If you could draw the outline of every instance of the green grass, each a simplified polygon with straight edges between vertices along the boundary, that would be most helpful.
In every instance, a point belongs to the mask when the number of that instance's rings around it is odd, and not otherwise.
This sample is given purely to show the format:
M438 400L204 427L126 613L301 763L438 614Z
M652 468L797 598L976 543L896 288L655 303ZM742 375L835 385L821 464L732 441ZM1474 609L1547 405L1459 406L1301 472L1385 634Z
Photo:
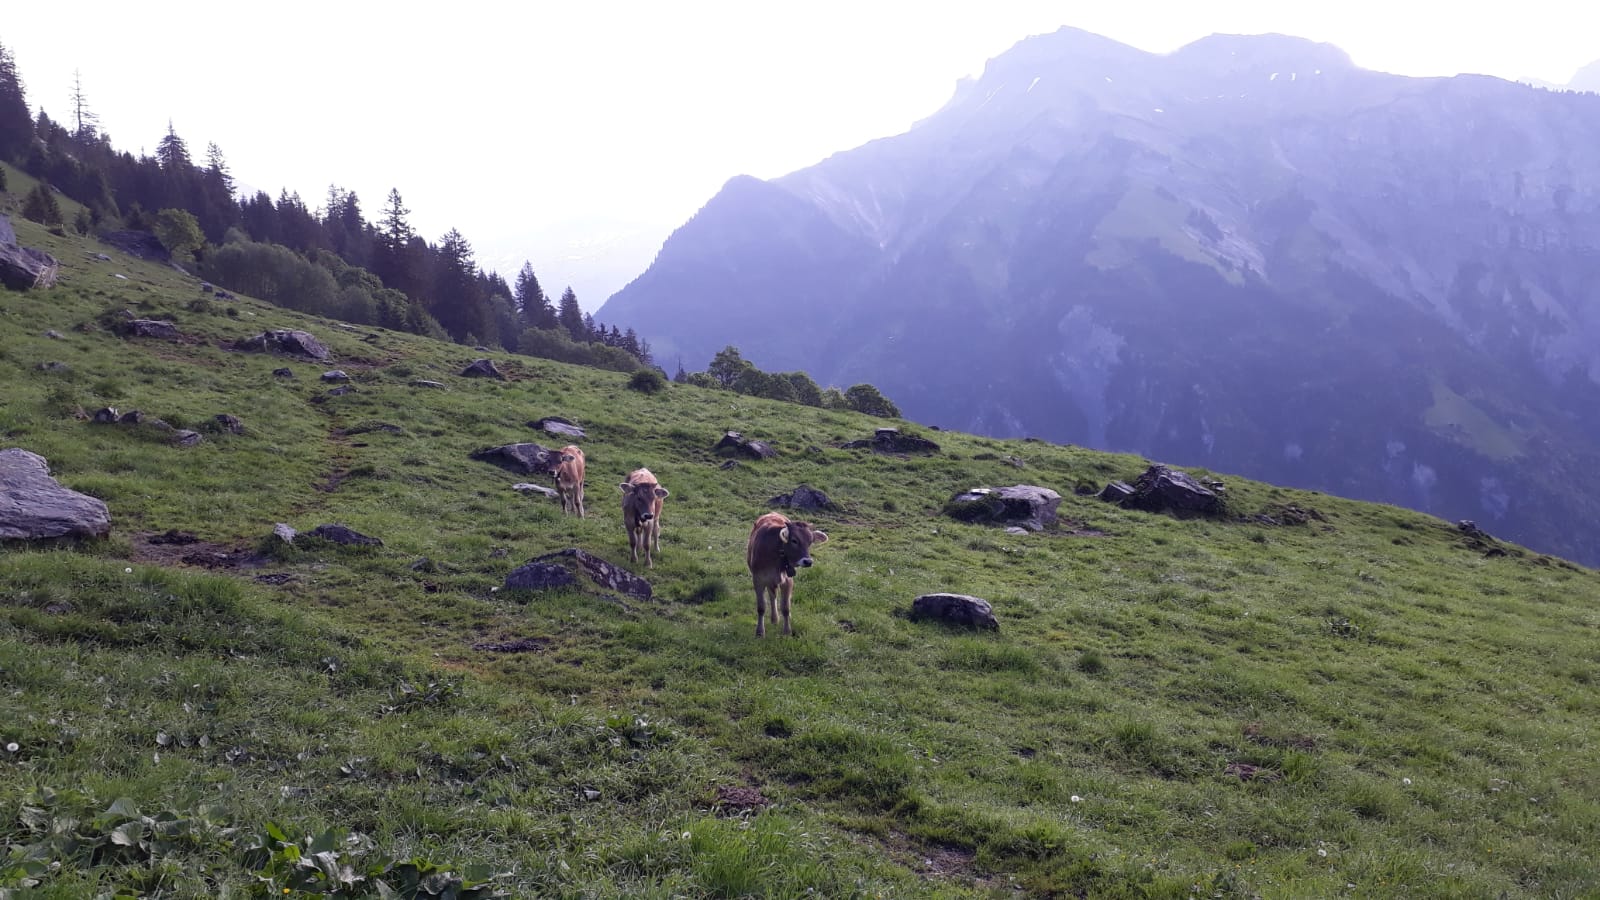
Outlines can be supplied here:
M1143 461L1071 447L940 433L941 455L906 460L837 448L882 421L676 385L654 395L628 389L627 376L499 355L508 383L457 378L474 351L383 330L344 328L247 300L192 312L196 282L73 237L56 237L14 217L23 241L63 259L63 284L45 293L0 293L0 443L44 454L62 482L110 504L112 538L79 548L6 549L0 569L0 845L0 891L38 878L31 895L280 896L290 877L249 850L272 822L290 843L339 839L341 859L365 873L413 856L458 873L482 865L511 896L1400 896L1587 897L1600 879L1589 848L1600 829L1600 779L1587 751L1600 737L1595 573L1525 551L1490 559L1465 547L1452 527L1417 513L1227 478L1232 508L1246 514L1289 502L1318 509L1329 521L1287 528L1137 514L1070 493L1073 484L1136 476ZM644 464L669 488L653 601L619 603L586 589L531 596L493 590L523 560L572 545L626 564L615 483ZM796 583L793 639L756 639L743 541L767 499L803 482L829 493L841 511L812 517L832 538ZM467 458L475 448L540 437L525 422L562 414L587 428L588 520L509 490L525 478ZM1024 481L1057 488L1063 514L1109 536L1009 535L936 515L956 490ZM243 418L245 434L211 433L194 449L74 417L108 404L194 427L223 412ZM1002 629L977 635L908 620L911 598L935 590L973 593L993 602ZM311 329L335 351L328 366L222 351L223 341L286 325ZM272 524L342 523L385 540L384 548L274 547ZM127 341L81 326L122 307L176 321L190 342ZM256 563L208 572L145 540L172 528ZM185 823L182 838L136 847L110 842L132 810ZM781 456L726 469L709 447L729 428L773 443ZM719 788L757 788L770 804L739 815L716 804ZM328 399L317 375L334 366L350 372L357 392ZM494 653L473 645L532 638L536 652ZM64 865L29 875L25 847ZM1248 781L1224 772L1234 763L1265 773ZM446 382L445 391L412 388L417 377Z

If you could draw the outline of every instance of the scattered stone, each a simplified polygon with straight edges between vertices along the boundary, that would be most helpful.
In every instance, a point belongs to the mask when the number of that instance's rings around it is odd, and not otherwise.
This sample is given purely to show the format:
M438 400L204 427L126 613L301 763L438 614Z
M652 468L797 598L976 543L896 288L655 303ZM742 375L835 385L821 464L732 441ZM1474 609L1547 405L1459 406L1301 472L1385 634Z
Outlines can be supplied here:
M941 452L938 444L921 436L902 434L897 427L876 428L873 439L852 441L842 445L844 449L855 449L866 448L882 454L906 454L921 453L928 454Z
M210 294L213 290L213 286L208 282L202 281L199 285L200 292Z
M175 444L181 447L191 447L199 445L204 440L200 433L190 430L179 430L174 433L172 440Z
M1098 499L1110 503L1119 504L1132 497L1135 492L1134 488L1125 482L1119 481L1111 481L1097 495Z
M68 364L58 361L46 361L36 365L36 370L47 372L67 372L72 369Z
M728 431L713 448L714 452L721 454L728 453L741 454L752 459L765 459L776 456L776 451L765 441L745 439L738 431Z
M412 563L408 568L412 571L426 573L435 573L439 570L437 566L430 558L422 557Z
M295 374L291 368L281 367L273 370L272 374L274 377L291 379L295 378Z
M956 495L945 504L944 514L961 521L984 524L1021 527L1033 531L1041 531L1055 525L1057 521L1056 509L1061 499L1059 494L1051 489L1030 485L1015 485L1010 487L996 488L979 487Z
M50 339L57 340L64 340L65 336L59 332L52 329L44 332L44 336Z
M773 497L767 502L772 506L780 506L803 510L832 510L837 508L826 494L807 485L802 484L793 491Z
M95 259L99 261L107 262L111 261L111 257L105 254L101 253L96 253L94 256Z
M534 652L543 652L552 642L545 638L522 638L513 640L500 642L479 642L471 645L472 649L483 652L517 653Z
M917 597L913 602L910 618L914 621L931 618L966 627L994 630L999 630L999 625L990 603L982 599L966 595L947 593L934 593Z
M1477 526L1474 521L1465 519L1457 522L1456 529L1463 537L1463 545L1468 549L1483 553L1485 557L1496 557L1509 555L1507 548L1491 535ZM1517 556L1522 555L1519 550Z
M509 590L547 590L570 586L576 583L576 575L567 567L559 564L530 562L512 571L505 580L503 587Z
M531 427L555 435L571 439L581 440L587 437L585 431L574 423L561 417L550 416L542 418L527 424Z
M553 474L554 468L559 462L559 452L535 443L523 442L479 450L469 454L472 459L489 462L520 474Z
M125 320L119 320L114 323L114 327L118 333L124 336L175 340L180 338L181 334L172 322L161 320L133 318Z
M1223 512L1223 501L1220 495L1221 483L1215 482L1205 485L1186 473L1161 465L1152 465L1132 484L1134 494L1120 502L1123 507L1153 512L1168 510L1180 514L1214 515Z
M1031 533L1027 529L1015 526L1009 526L1004 529L1005 533L1015 535L1027 535Z
M213 419L216 428L220 431L225 431L237 435L244 433L245 428L241 420L236 416L229 414L217 414Z
M0 242L0 283L11 290L24 291L37 288L46 289L54 285L59 275L59 263L50 253L9 242Z
M321 376L321 380L325 382L345 382L349 381L349 377L347 373L342 370L331 370L324 372Z
M494 548L490 554L490 558L498 559L508 556L510 552L508 548L501 547L499 548Z
M317 360L325 360L329 358L329 351L316 337L305 331L280 329L268 331L254 336L241 339L233 344L232 349L251 352L272 352L303 356Z
M343 396L347 394L357 392L357 389L352 385L345 384L330 390L323 397L317 399L325 399L331 397Z
M110 531L109 510L103 501L64 487L51 476L47 461L41 456L19 448L0 450L0 540L42 540L67 537L105 537Z
M297 536L298 533L296 529L285 523L275 523L273 530L273 535L288 543L292 544Z
M413 386L419 387L440 389L444 389L446 385L440 382L422 379L418 379L411 382Z
M383 542L377 538L365 535L339 524L322 524L314 528L308 533L312 536L334 543L349 546L355 545L364 546L383 546Z
M740 465L739 461L735 459L729 459L722 463L719 467L720 470L732 470Z
M560 579L546 570L550 567L560 568L572 576L574 569L605 589L618 592L637 599L648 600L654 595L651 585L643 578L580 549L570 548L536 558L513 572L504 583L507 588L519 587L522 581L538 578ZM518 572L528 572L519 579ZM518 584L513 584L513 579L518 579ZM559 584L571 584L568 580Z
M142 424L144 421L144 414L139 410L130 410L118 416L117 423L135 426Z
M528 494L535 494L549 498L559 499L560 495L558 490L540 485L525 482L512 485L512 489L521 493Z
M461 377L468 377L491 378L499 380L505 380L505 375L498 369L493 361L489 359L478 359L471 363L460 372Z
M113 407L105 407L95 412L92 417L91 421L96 424L113 424L119 422L119 417L118 410Z

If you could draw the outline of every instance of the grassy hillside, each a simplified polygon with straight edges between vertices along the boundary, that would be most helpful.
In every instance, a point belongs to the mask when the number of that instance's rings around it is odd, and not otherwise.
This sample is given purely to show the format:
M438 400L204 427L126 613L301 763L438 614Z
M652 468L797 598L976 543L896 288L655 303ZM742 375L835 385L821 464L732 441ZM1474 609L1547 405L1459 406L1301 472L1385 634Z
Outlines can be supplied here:
M0 443L44 454L60 481L110 504L113 537L78 549L5 548L0 578L0 896L82 897L110 891L153 896L379 895L373 878L440 888L443 869L512 896L1593 896L1599 881L1600 777L1595 766L1600 581L1593 572L1521 550L1488 557L1448 524L1411 512L1227 478L1236 514L1296 503L1326 517L1300 527L1182 519L1110 508L1072 489L1141 472L1144 461L1071 447L933 432L944 452L909 460L838 448L882 421L676 385L654 397L626 389L626 376L497 354L507 383L457 378L470 349L306 318L252 301L204 301L193 279L15 219L22 240L63 260L63 283L47 292L0 294ZM650 601L619 601L590 589L538 594L497 590L512 567L567 546L628 562L615 483L643 464L670 490ZM742 543L768 499L803 482L827 491L842 511L809 517L832 536L797 582L794 639L756 639ZM550 414L587 427L589 519L563 518L559 503L512 492L521 477L467 457L474 449L521 439L557 444L525 424ZM1011 535L936 515L955 490L1021 482L1058 489L1063 516L1106 535ZM993 602L1002 630L976 635L907 619L911 598L936 589L977 594ZM76 416L108 404L195 429L228 412L246 425L184 450L145 430L91 424ZM310 329L334 350L328 366L225 350L220 343L282 325ZM341 523L385 540L383 548L287 547L269 536L274 523ZM102 323L121 308L178 322L180 342L116 338ZM771 441L780 456L727 469L709 448L726 428ZM321 371L346 370L356 390L330 398ZM201 543L151 543L175 528Z

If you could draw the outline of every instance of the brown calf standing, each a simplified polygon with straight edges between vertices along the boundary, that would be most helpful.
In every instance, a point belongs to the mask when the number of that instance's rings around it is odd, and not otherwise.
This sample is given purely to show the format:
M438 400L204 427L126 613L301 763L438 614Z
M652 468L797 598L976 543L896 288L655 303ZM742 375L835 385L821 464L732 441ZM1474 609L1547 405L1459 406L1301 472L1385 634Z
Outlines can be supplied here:
M636 565L640 551L644 552L648 568L653 568L652 543L656 552L660 550L659 540L663 500L669 495L669 491L659 485L655 476L645 467L632 472L621 485L624 523L630 539L631 562Z
M559 462L554 472L562 503L564 513L575 513L581 517L586 517L584 502L585 455L581 449L575 445L568 445L560 451Z
M771 596L771 620L775 626L781 613L783 635L792 635L790 618L793 581L797 567L811 567L813 563L810 553L812 547L827 542L828 535L805 522L792 522L780 513L772 512L761 515L756 521L747 543L747 564L752 576L756 599L756 636L765 636L765 619L768 614L767 596Z

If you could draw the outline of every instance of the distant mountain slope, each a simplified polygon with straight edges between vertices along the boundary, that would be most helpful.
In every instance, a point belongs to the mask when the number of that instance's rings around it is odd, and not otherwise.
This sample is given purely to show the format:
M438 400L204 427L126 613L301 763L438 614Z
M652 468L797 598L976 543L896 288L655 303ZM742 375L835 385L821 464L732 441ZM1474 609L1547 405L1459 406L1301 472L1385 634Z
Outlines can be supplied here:
M769 183L738 177L666 243L653 266L605 305L601 317L632 322L669 359L696 367L729 342L764 368L806 368L823 382L872 381L917 420L1004 436L1029 435L1211 465L1283 482L1478 520L1527 544L1600 562L1600 301L1600 95L1547 92L1482 76L1419 80L1358 69L1338 48L1282 36L1211 36L1163 57L1072 29L1022 41L906 134L870 143Z

